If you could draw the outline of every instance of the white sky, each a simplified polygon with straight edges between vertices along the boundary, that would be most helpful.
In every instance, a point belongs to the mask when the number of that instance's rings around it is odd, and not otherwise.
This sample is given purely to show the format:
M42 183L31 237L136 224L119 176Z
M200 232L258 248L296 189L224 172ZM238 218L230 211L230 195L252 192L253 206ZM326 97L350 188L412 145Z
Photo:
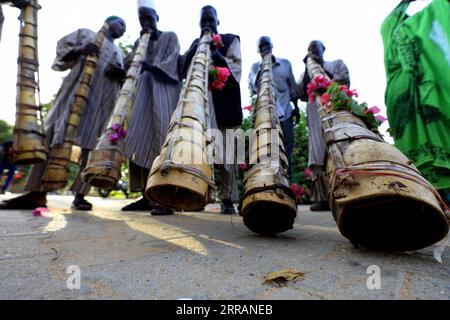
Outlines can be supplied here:
M249 92L247 88L247 79L251 64L261 59L256 51L256 40L262 35L270 36L274 44L274 55L291 60L296 80L304 70L303 60L309 41L317 39L322 40L327 48L325 60L344 59L350 70L352 88L356 88L360 95L359 101L366 101L371 106L379 106L385 116L384 94L386 83L383 59L383 48L380 33L380 27L383 20L401 0L379 0L375 1L363 0L279 0L275 1L259 0L209 0L155 0L160 19L159 28L163 31L173 31L177 33L181 46L181 53L185 52L195 38L199 36L199 12L202 5L211 4L217 8L220 22L219 33L234 33L241 36L241 47L243 58L243 77L241 83L243 105L249 105ZM39 46L41 89L41 102L48 103L58 90L64 74L52 71L51 67L55 54L56 42L63 36L80 28L88 28L95 31L99 30L105 18L111 15L121 16L127 23L127 31L122 40L132 43L139 35L140 30L135 0L39 0L42 8L39 12ZM19 23L17 19L19 10L3 5L5 20L0 48L0 118L11 124L15 122L15 103ZM410 13L414 12L428 4L429 0L412 2Z

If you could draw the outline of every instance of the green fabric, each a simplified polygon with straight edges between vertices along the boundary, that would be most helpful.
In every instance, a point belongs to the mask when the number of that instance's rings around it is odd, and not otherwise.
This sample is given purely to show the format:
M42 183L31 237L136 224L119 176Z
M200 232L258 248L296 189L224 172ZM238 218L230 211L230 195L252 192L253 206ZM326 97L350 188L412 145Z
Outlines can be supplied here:
M385 50L385 63L388 83L385 97L389 121L393 136L397 147L413 160L418 168L424 175L438 190L450 188L450 31L450 4L448 0L434 0L428 7L411 17L406 16L409 3L401 3L384 21L381 29Z

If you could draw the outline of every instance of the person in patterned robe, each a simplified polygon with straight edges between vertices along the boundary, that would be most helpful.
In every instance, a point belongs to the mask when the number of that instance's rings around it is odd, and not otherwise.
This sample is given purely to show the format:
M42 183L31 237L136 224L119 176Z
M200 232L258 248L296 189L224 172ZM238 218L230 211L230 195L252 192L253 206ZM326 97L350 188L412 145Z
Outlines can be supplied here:
M89 151L95 149L98 138L102 133L112 113L125 73L123 66L123 56L120 49L112 41L121 37L126 32L126 25L124 20L113 15L105 21L110 25L105 34L105 39L100 49L95 43L96 33L87 29L80 29L64 37L58 41L56 51L57 55L52 66L53 70L62 72L70 70L69 74L65 77L51 109L48 114L45 123L46 143L50 150L54 147L63 143L67 124L70 113L70 108L76 92L86 56L90 54L98 54L99 58L84 112L83 112L77 132L76 143L82 150L79 162L80 170L71 188L72 193L76 194L73 204L73 209L87 211L92 210L92 205L83 198L89 193L90 186L84 183L80 175L87 163ZM22 196L0 203L0 209L32 209L46 206L46 192L55 191L44 187L40 182L47 168L47 163L43 164L34 165L28 177L25 189L28 193Z
M165 140L172 115L177 105L181 87L178 72L178 64L180 47L177 35L173 32L163 32L158 29L157 24L160 19L152 4L152 7L141 6L138 11L140 23L143 30L150 30L151 37L147 52L146 58L143 63L143 71L139 80L128 133L125 143L124 156L129 159L130 169L130 186L132 192L145 192L147 181L154 161L160 152ZM157 206L143 196L139 200L124 207L121 211L151 211L152 215L173 215L173 210ZM126 60L132 60L132 55Z

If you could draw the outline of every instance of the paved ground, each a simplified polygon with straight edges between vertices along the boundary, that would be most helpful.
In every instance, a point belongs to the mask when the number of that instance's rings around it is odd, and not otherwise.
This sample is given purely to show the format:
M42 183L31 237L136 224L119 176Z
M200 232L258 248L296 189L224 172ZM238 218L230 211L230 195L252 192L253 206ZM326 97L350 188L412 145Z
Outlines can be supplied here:
M294 230L274 238L263 238L251 233L243 224L240 216L226 217L219 215L217 206L210 206L207 213L186 213L168 217L152 217L147 213L122 214L119 209L127 201L90 198L97 208L93 213L71 212L70 207L71 197L52 196L50 200L51 212L45 217L33 217L30 211L0 211L0 299L253 299L450 299L450 247L443 254L443 264L439 264L433 257L433 247L413 253L384 254L355 249L339 233L330 212L312 213L302 206ZM282 287L262 283L266 274L288 268L305 272L305 279ZM381 290L369 290L367 268L374 265L379 266L381 273ZM68 290L68 267L76 265L81 269L81 286L80 290Z

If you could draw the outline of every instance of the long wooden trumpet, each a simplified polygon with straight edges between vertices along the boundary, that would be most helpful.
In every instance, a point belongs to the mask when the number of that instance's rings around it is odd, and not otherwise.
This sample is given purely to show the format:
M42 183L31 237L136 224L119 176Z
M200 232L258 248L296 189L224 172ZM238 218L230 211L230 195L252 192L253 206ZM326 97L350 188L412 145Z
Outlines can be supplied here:
M326 169L330 187L330 204L341 233L354 244L377 250L388 251L409 251L418 250L431 245L445 238L449 231L449 227L444 211L448 209L433 186L425 179L406 156L395 147L386 143L378 133L370 131L364 122L350 112L344 111L330 111L321 104L320 98L317 98L318 110L327 147L327 156ZM322 67L309 57L307 67L311 80L320 75L329 79Z
M14 130L13 147L13 162L20 165L35 164L45 162L47 158L47 152L44 140L45 140L41 111L41 107L36 96L39 90L38 77L38 11L40 7L37 0L31 0L29 5L22 10L21 19L21 33L20 31L17 86L16 111L16 121Z
M246 226L254 232L265 235L272 235L292 229L297 213L297 208L295 200L289 185L288 174L288 161L285 154L280 123L276 111L276 104L272 68L272 54L268 53L263 57L254 123L255 134L251 137L250 154L250 169L246 174L244 180L245 192L240 212Z
M121 177L121 167L124 160L123 154L124 146L124 137L120 137L117 143L113 143L110 138L114 126L118 126L122 130L128 130L130 118L132 113L132 107L136 92L138 80L141 72L142 64L146 56L148 46L151 34L146 32L141 38L139 45L136 51L131 65L128 71L126 80L122 88L113 113L108 126L98 143L95 150L90 154L87 166L83 173L83 178L85 182L96 187L114 189Z
M76 133L80 123L81 117L85 108L89 94L91 84L96 71L98 55L87 55L75 95L71 104L70 113L66 128L64 141L62 145L56 146L51 150L46 171L42 179L42 184L46 189L51 190L61 189L65 187L68 181L69 167L71 157L72 149L75 143ZM110 26L106 22L97 34L95 43L101 50L106 32Z
M152 167L145 194L147 198L165 207L182 210L193 210L204 207L208 201L210 187L214 186L212 179L212 169L208 161L206 131L209 125L208 84L208 79L211 60L211 52L210 48L211 34L206 32L201 39L195 56L192 61L186 80L181 92L178 104L171 121L165 143L160 154L155 160Z

